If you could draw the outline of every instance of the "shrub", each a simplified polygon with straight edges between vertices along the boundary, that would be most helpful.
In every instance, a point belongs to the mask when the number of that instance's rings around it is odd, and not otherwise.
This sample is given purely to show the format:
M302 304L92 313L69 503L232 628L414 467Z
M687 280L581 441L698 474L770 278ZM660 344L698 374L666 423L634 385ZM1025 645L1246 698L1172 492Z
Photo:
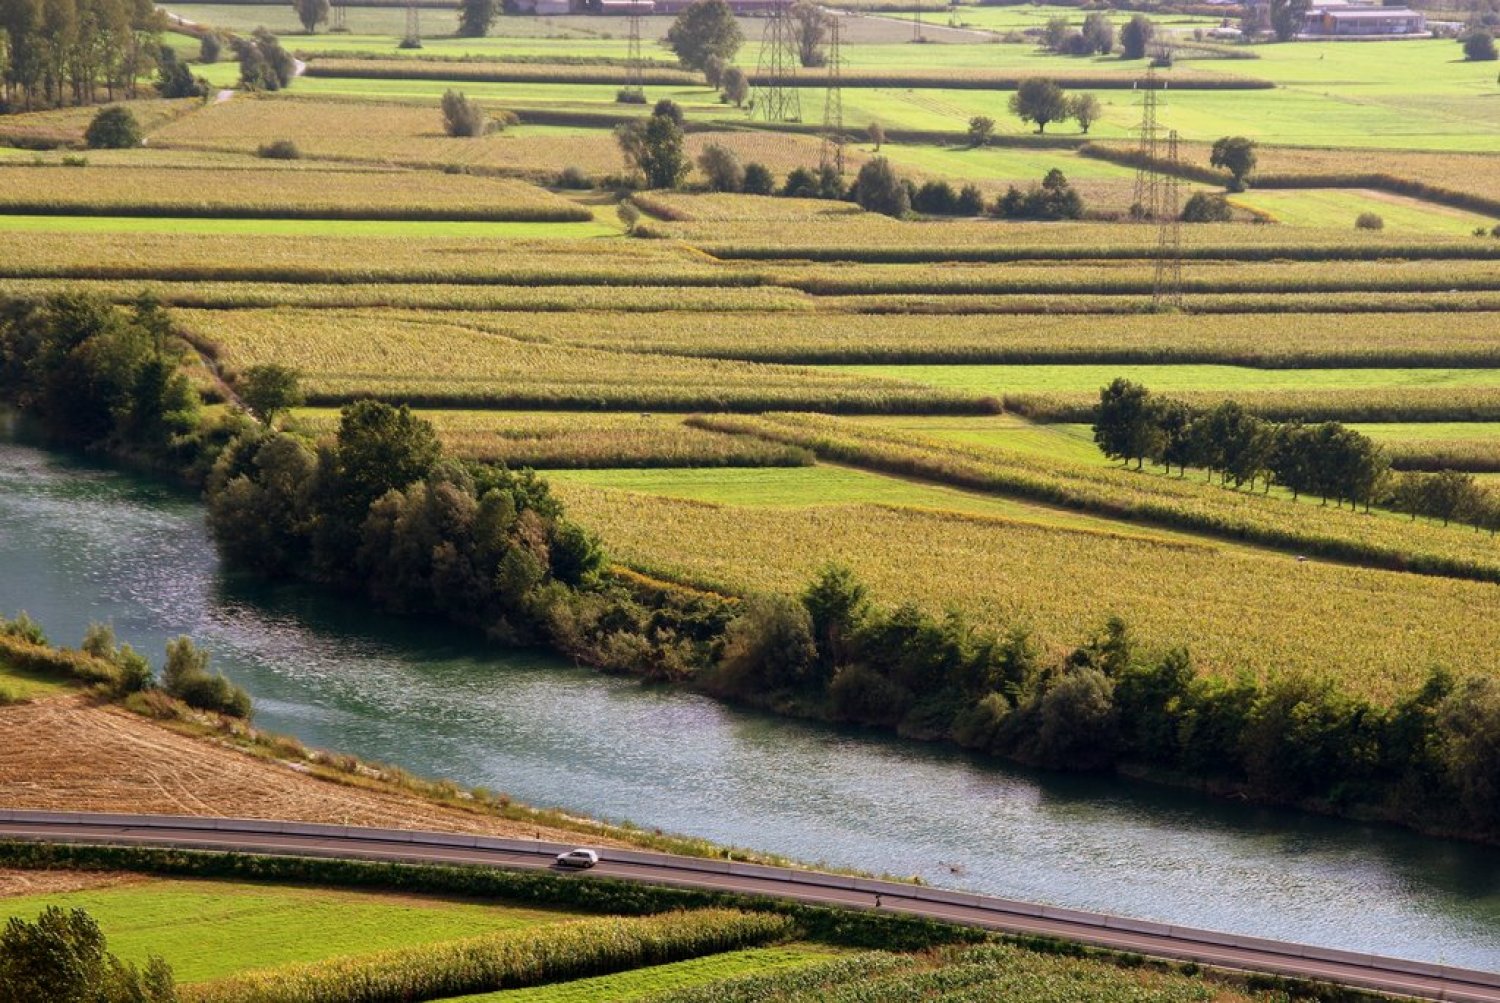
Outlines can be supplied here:
M172 971L160 957L151 957L144 972L108 953L106 940L97 923L84 910L48 906L33 923L13 917L0 935L0 1003L31 1003L43 1000L101 1003L168 1003L177 999Z
M1494 37L1490 32L1483 30L1476 30L1469 33L1463 41L1463 47L1466 59L1473 61L1487 61L1496 60L1500 55L1497 51Z
M84 167L88 166L88 160L86 156L78 155L63 155L61 162L62 166L69 167Z
M563 169L557 176L556 187L571 190L588 190L594 187L592 179L579 166L570 166Z
M855 183L855 198L859 205L867 210L899 218L910 209L910 198L906 188L901 182L888 160L883 157L876 157L862 165Z
M418 50L424 47L419 37L412 35L407 35L398 43L398 48L404 50Z
M257 153L260 158L283 160L293 160L300 159L302 155L297 145L291 140L278 140L258 146Z
M1384 225L1382 217L1376 213L1367 211L1359 214L1356 219L1355 223L1356 229L1377 231L1382 230Z
M775 188L775 178L771 171L764 165L757 162L752 162L745 165L744 172L743 192L747 194L762 195L773 195Z
M162 689L197 709L221 713L232 717L249 718L251 711L250 698L244 690L234 686L221 674L210 675L208 671L209 653L194 645L185 635L168 642L166 662L162 671Z
M475 102L469 99L461 92L450 88L444 93L441 104L445 130L449 136L472 138L484 135L487 128L488 120L482 108Z
M1181 214L1182 221L1192 223L1229 222L1232 218L1232 210L1227 200L1222 194L1199 192L1191 196L1185 204Z
M816 174L809 169L798 167L789 172L782 189L782 195L787 197L806 198L818 198L818 183Z
M616 103L625 104L634 104L643 105L647 103L647 98L643 91L639 89L630 87L619 88L616 94Z
M142 134L139 124L130 110L122 106L111 106L100 111L94 118L85 132L86 144L93 149L120 149L137 147L141 144Z
M206 65L215 63L220 59L222 52L222 42L217 34L213 32L208 32L201 38L200 47L199 62Z

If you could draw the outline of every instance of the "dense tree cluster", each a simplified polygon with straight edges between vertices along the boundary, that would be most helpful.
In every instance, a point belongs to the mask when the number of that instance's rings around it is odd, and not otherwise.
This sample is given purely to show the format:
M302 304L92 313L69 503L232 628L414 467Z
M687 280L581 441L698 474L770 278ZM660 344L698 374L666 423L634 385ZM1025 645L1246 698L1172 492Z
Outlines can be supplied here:
M1141 466L1146 460L1183 474L1188 466L1207 470L1227 487L1282 486L1296 499L1305 493L1339 505L1387 506L1411 515L1466 522L1493 532L1500 531L1500 497L1481 488L1469 474L1450 471L1435 475L1411 472L1393 476L1386 456L1375 441L1337 422L1308 424L1298 421L1276 423L1257 417L1232 400L1208 410L1196 410L1181 401L1152 395L1146 387L1118 378L1102 390L1093 432L1094 440L1106 456Z
M1039 187L1034 184L1026 193L1011 185L993 206L993 215L1009 219L1056 220L1081 218L1084 212L1084 204L1080 195L1058 168L1050 169Z
M1500 829L1500 681L1434 671L1424 686L1388 707L1378 707L1316 678L1290 675L1261 680L1200 676L1184 649L1152 654L1139 648L1124 622L1112 618L1100 634L1062 658L1048 657L1024 628L996 634L976 629L954 613L936 619L909 605L881 609L846 568L826 568L798 600L768 599L751 602L730 626L711 687L727 696L861 724L887 727L918 738L947 738L967 747L1053 768L1100 771L1128 762L1242 788L1259 799L1360 804L1398 817L1492 834Z
M615 137L627 165L640 174L647 188L668 189L677 187L689 171L691 163L684 149L683 115L679 107L668 99L656 104L652 114L644 119L635 119L616 128Z
M149 0L0 0L0 77L3 81L5 105L29 109L40 106L92 103L135 95L139 81L156 71L164 20Z
M123 452L177 466L191 464L199 450L200 396L179 368L187 347L173 335L168 315L154 300L142 299L126 312L97 297L63 293L40 302L15 301L0 308L0 394L38 415L50 433L69 443Z
M666 36L668 45L676 55L684 68L703 71L709 59L716 57L725 64L729 63L744 41L743 35L726 0L696 0L675 19Z
M506 638L532 641L539 638L555 589L569 590L592 578L602 558L595 540L565 519L546 486L531 473L444 459L432 426L402 407L366 400L343 408L335 439L315 445L294 434L258 427L233 440L220 456L207 483L210 528L229 562L267 577L305 577L362 592L386 610L439 614Z
M1104 13L1094 12L1086 15L1081 28L1073 28L1066 17L1051 18L1043 30L1042 45L1046 50L1058 54L1078 56L1105 55L1113 51L1115 44L1115 26Z
M279 39L265 28L257 28L250 37L234 36L230 43L236 55L240 70L240 86L248 90L275 91L287 88L296 77L296 60L281 45Z

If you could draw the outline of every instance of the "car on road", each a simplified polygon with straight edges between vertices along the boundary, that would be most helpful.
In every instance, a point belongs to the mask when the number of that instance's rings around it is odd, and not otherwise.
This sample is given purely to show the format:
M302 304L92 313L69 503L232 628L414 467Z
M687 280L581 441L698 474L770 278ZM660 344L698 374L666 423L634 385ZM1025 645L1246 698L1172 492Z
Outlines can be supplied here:
M556 858L556 865L560 867L584 869L593 867L598 863L599 857L595 851L584 848L578 848L558 854Z

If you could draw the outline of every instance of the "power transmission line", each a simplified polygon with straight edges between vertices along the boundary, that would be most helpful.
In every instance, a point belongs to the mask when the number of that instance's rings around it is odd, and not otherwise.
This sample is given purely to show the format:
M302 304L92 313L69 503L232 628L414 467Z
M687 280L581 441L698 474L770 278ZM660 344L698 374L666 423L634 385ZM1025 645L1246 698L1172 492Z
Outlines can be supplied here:
M800 61L796 34L787 0L779 0L773 8L772 14L764 29L758 60L752 113L768 122L801 122L800 96L793 78Z
M641 41L641 26L640 3L633 0L629 6L628 17L627 78L624 94L631 99L632 103L644 103L643 75L643 63Z
M829 14L830 22L827 61L827 81L824 106L820 166L824 168L832 165L841 178L845 172L844 145L845 141L842 98L841 57L841 20L837 14Z

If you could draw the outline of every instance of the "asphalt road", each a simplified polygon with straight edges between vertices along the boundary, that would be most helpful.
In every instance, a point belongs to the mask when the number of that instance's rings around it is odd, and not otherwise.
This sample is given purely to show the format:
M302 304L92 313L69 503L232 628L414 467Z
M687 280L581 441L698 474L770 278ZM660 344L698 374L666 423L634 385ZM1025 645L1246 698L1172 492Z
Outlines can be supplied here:
M1470 1003L1500 1003L1500 974L1230 935L886 881L602 847L600 864L577 877L596 875L663 885L771 896L816 904L896 912L1010 933L1046 935L1124 951L1227 968L1333 982L1405 996ZM440 833L232 819L0 811L0 839L187 848L280 855L329 857L526 869L552 869L555 855L570 845Z

